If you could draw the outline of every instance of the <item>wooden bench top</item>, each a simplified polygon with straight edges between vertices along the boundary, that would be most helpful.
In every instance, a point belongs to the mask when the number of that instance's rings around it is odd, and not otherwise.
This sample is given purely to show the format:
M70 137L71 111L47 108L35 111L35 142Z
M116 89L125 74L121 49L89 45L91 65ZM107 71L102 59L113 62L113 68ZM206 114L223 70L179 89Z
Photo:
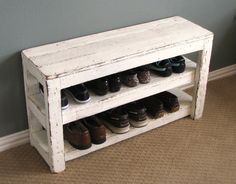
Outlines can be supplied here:
M22 56L26 58L30 62L48 79L52 79L65 76L84 71L90 70L107 65L126 60L137 58L143 55L147 55L158 51L162 49L173 47L175 46L193 42L213 36L212 32L205 29L181 17L176 16L169 18L155 21L119 29L109 31L59 42L28 49L22 52Z

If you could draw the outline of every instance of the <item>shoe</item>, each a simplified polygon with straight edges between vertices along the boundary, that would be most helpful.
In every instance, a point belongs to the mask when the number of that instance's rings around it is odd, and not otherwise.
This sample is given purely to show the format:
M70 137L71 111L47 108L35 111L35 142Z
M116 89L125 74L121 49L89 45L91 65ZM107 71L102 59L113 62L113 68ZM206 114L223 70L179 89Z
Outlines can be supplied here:
M100 96L106 95L109 89L108 80L105 76L104 78L97 79L87 83L90 89L96 94Z
M150 66L149 64L149 68L159 75L163 77L167 77L171 75L172 73L172 65L169 59L167 59L165 60L159 61L151 64Z
M152 96L150 97L148 97L140 100L140 104L141 103L147 108L147 112L150 117L156 119L164 116L164 107L162 101L161 101L157 99Z
M130 124L135 127L141 127L146 126L148 122L144 120L146 120L147 119L146 108L143 104L137 101L138 102L132 102L124 106L125 109L128 114L129 118L135 121L130 121Z
M68 108L69 106L69 104L67 96L65 95L65 91L63 90L61 90L61 109L64 110ZM44 92L43 85L39 83L39 88L42 95Z
M104 123L113 133L117 133L119 134L128 132L129 130L130 125L129 124L128 114L123 107L119 107L112 109L99 114L97 116L102 119L105 120Z
M175 95L169 92L165 91L165 92L160 93L156 95L154 95L155 98L163 102L164 108L166 111L170 112L174 112L178 111L180 106L179 104L178 97Z
M139 83L144 84L151 82L150 81L150 72L148 67L147 66L144 66L136 68L137 73L137 77L139 81Z
M73 86L66 89L66 90L73 98L76 102L81 103L86 103L90 101L90 97L87 89L84 84L80 84Z
M120 75L118 74L114 74L109 76L108 77L109 91L112 92L118 92L120 90L121 86L121 82Z
M82 120L82 121L85 126L89 131L91 137L92 143L96 144L100 144L105 142L106 140L106 131L105 127L95 116L91 116L91 117L86 118Z
M122 73L122 81L125 85L129 87L133 87L137 86L139 81L138 82L137 73L135 70L129 70Z
M75 122L74 122L64 125L63 130L64 128L64 136L65 140L67 140L74 148L82 150L87 149L91 147L91 140L90 135L88 129L84 126L80 120L79 120Z
M176 56L178 57L171 58L170 61L172 65L172 69L174 73L181 73L185 71L186 66L184 57L180 56Z

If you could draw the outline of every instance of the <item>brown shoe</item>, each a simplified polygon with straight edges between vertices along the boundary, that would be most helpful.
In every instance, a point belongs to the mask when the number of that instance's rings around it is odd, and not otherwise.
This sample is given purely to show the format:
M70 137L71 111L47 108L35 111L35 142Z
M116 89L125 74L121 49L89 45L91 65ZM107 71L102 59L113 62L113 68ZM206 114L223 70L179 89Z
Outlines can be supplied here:
M165 91L156 95L154 95L155 98L163 102L164 108L166 111L170 112L174 112L178 111L180 107L179 103L178 98L177 96L169 92Z
M150 74L150 72L148 67L146 66L141 66L143 67L139 67L135 70L137 71L137 75L138 79L141 84L145 84L150 82L150 77L151 79Z
M106 140L106 131L105 127L95 116L91 116L91 117L86 118L82 120L83 124L86 126L90 133L91 139L94 144L100 144L105 142Z
M79 120L77 121L76 121L66 125L64 125L64 137L74 148L84 150L82 149L87 149L91 147L91 140L89 132L87 128L82 124L80 120Z
M139 81L138 82L137 73L135 70L128 70L126 71L121 74L122 76L122 81L125 85L129 87L133 87L137 86Z
M164 116L164 109L162 101L159 101L161 100L154 98L156 97L150 96L152 97L148 97L140 100L140 103L143 103L146 108L147 108L147 112L151 118L152 118L156 119L161 117Z

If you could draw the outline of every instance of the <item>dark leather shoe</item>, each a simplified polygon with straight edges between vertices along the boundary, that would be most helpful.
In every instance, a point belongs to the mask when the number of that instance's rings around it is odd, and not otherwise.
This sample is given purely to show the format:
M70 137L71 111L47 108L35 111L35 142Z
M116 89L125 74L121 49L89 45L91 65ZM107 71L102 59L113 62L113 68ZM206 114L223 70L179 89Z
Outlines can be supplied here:
M172 65L169 59L167 59L165 60L159 61L151 64L150 66L149 64L150 69L159 75L163 77L167 77L171 75L172 73Z
M165 91L165 92L160 93L156 95L154 95L155 98L163 102L164 108L166 111L170 112L174 112L178 111L180 106L179 104L178 97L175 95L169 92Z
M74 122L64 125L64 137L74 148L84 150L82 149L87 149L91 147L91 140L89 132L87 128L78 120L79 121Z
M104 78L97 79L87 83L90 89L96 94L101 96L106 95L109 89L108 80L105 76Z
M100 144L105 142L106 140L106 131L105 127L95 116L91 116L91 117L86 118L82 120L82 121L85 126L89 130L92 142L95 144Z
M164 116L164 109L162 101L161 101L157 99L152 96L150 97L148 97L140 100L140 102L144 104L144 105L147 109L147 112L151 118L152 118L156 119L161 117Z
M181 56L178 56L170 59L172 65L172 69L174 73L180 73L184 72L186 67L185 63L185 59Z
M73 86L66 89L68 93L72 96L75 101L79 103L86 103L90 101L90 97L87 89L84 84L80 84Z
M109 90L111 92L118 92L120 90L121 86L121 82L120 75L118 74L115 74L108 76Z
M125 133L129 131L129 127L130 127L129 123L128 114L123 107L119 107L112 109L99 114L97 116L102 119L105 120L104 123L112 132L117 133Z
M63 90L61 90L61 109L64 110L68 108L69 106L69 104L67 96L65 95L65 91ZM39 83L39 88L41 93L42 93L43 95L44 91L42 84Z
M138 101L134 102L130 102L132 103L127 104L124 106L126 111L128 114L130 119L134 120L135 121L130 121L130 124L133 126L139 128L137 127L142 127L147 125L148 123L149 122L145 121L147 119L146 108L143 104Z
M122 81L125 85L129 87L133 87L137 86L139 81L138 82L137 73L135 70L128 70L126 71L121 74L122 76Z

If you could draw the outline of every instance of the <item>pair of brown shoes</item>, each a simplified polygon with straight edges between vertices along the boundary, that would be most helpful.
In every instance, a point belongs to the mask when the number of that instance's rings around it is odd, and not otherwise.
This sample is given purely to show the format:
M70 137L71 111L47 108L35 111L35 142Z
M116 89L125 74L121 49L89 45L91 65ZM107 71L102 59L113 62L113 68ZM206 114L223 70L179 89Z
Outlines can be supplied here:
M122 81L126 86L130 87L134 87L138 85L138 83L145 84L150 82L150 72L148 67L144 66L141 67L140 67L130 70L128 70L122 73Z
M64 137L71 145L77 149L81 149L81 150L90 148L93 142L95 144L100 144L105 142L106 140L106 131L104 125L94 116L92 116L87 118L70 123L71 124L64 125Z

